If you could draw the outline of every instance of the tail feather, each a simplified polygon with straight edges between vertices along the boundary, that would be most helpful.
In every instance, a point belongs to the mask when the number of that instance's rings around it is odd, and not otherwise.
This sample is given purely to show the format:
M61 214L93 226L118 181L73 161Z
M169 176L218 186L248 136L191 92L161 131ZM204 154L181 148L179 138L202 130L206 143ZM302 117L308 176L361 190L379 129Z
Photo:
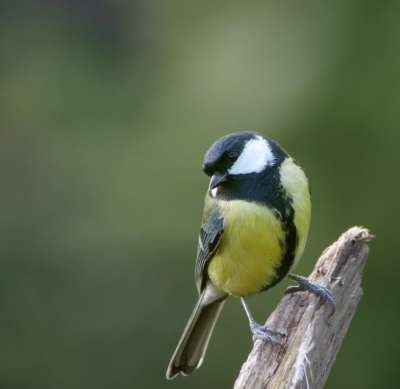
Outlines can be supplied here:
M169 365L167 372L167 378L171 379L180 373L184 375L188 375L194 372L201 365L213 330L221 310L225 302L226 295L206 305L205 304L208 296L206 288L200 296L195 308L190 318L173 356Z

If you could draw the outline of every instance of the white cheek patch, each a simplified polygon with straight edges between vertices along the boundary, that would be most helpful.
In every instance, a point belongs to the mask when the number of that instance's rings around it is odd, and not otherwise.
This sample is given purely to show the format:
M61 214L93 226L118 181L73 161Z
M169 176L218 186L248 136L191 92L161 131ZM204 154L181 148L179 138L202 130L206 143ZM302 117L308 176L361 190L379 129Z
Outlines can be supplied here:
M215 188L211 190L211 192L210 190L211 196L215 198L217 196L217 192L218 188Z
M261 172L268 165L273 165L275 162L275 158L272 152L270 145L267 140L257 135L255 139L251 139L246 143L244 148L238 159L234 164L228 171L230 175L235 175Z

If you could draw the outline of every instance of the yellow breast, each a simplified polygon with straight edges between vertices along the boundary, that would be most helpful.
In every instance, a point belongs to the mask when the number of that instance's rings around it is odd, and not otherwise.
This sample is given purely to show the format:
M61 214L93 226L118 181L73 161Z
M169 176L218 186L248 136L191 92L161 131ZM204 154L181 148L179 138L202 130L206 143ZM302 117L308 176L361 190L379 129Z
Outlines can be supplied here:
M220 247L217 254L212 259L208 268L208 274L214 284L219 288L234 296L243 296L258 292L263 287L271 283L276 275L275 268L280 264L282 252L282 244L286 238L279 222L276 218L272 210L256 204L238 200L220 202L220 211L224 219L224 231Z
M262 205L239 200L224 201L218 200L218 208L224 220L224 231L218 253L211 259L208 269L209 277L218 288L234 296L244 296L258 292L275 281L276 271L282 260L286 236L280 220L276 218L274 211ZM291 269L295 266L300 258L304 249L308 233L311 211L310 194L307 180L303 171L289 158L282 163L280 170L281 176L281 183L291 200L294 212L294 222L297 232L298 242L295 253L295 257ZM216 204L211 200L206 206L206 216L214 209Z

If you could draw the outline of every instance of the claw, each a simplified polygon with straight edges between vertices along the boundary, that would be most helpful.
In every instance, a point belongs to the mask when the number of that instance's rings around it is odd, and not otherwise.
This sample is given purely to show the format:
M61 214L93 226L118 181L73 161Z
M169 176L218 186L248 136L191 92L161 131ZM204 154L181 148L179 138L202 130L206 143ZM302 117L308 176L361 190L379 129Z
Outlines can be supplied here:
M316 284L312 282L305 277L298 276L290 273L287 277L290 279L295 281L300 284L297 286L292 286L288 287L285 293L292 293L300 291L308 291L318 296L324 300L328 302L332 309L330 316L334 315L335 309L335 301L330 291L326 288L322 286Z
M265 334L262 336L254 333L252 338L254 343L257 339L260 339L267 342L268 342L274 345L276 345L280 347L285 351L286 351L286 349L283 344L278 341L272 337L269 336Z
M253 341L260 339L269 342L269 343L278 345L285 350L284 346L272 336L267 333L270 333L276 335L283 336L281 337L286 337L286 335L274 329L267 326L262 326L255 321L252 316L246 302L244 297L241 297L241 301L248 317L250 326L253 336Z
M272 328L267 326L262 326L254 321L254 319L253 319L251 320L250 321L250 326L251 330L254 335L259 334L262 336L265 334L268 336L270 336L265 333L270 333L276 335L283 336L281 337L286 337L286 334L280 332L275 329Z
M284 346L278 341L273 337L266 333L269 332L283 336L287 336L271 328L257 324L256 322L252 322L251 326L251 330L253 334L253 342L257 339L262 339L260 340L266 341L274 345L278 345L285 350L286 350Z

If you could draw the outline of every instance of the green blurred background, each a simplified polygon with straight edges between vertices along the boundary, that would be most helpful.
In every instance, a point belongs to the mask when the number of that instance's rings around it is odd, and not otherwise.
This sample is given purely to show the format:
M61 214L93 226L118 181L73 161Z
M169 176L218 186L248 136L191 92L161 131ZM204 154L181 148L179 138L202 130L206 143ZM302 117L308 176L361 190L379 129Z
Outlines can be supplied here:
M229 299L219 321L202 368L190 377L165 381L166 367L197 299L193 275L199 227L208 180L201 170L204 153L217 138L232 132L248 130L261 132L279 142L304 167L313 189L313 216L307 248L296 272L308 276L322 250L352 225L363 225L376 234L363 278L364 295L325 388L395 388L398 384L399 343L398 282L400 263L395 247L399 214L400 126L400 1L210 1L64 0L0 1L0 259L1 316L0 321L0 387L6 389L123 388L231 388L253 344L246 318L238 299ZM269 292L249 299L256 320L264 322L290 283L286 281Z

